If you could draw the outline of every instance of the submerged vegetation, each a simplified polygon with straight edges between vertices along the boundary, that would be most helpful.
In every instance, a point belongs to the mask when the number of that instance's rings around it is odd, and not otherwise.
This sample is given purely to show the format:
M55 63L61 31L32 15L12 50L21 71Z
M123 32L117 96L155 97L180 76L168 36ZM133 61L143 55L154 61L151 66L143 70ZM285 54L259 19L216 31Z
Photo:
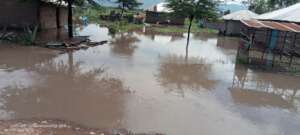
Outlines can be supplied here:
M24 27L23 30L9 31L7 31L7 28L3 28L2 32L0 34L0 41L2 40L12 42L19 43L25 45L32 45L34 44L37 37L38 31L39 26L36 26L32 28L30 27Z

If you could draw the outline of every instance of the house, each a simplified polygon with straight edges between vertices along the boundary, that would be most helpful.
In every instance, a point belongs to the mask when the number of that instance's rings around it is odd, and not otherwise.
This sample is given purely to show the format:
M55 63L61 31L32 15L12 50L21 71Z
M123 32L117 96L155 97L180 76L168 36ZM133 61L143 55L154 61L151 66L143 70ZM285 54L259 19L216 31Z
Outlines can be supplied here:
M300 3L281 9L277 10L260 15L256 17L256 19L261 20L277 21L282 22L291 22L300 24Z
M185 19L185 17L171 15L170 13L173 12L168 8L166 7L166 3L162 2L162 3L157 4L154 6L146 10L146 17L145 22L147 23L158 24L162 24L179 25L184 25Z
M271 63L273 67L275 60L276 56L280 56L280 62L285 62L281 60L283 56L289 58L289 65L293 65L293 58L300 58L300 25L290 22L267 21L255 20L242 20L243 26L241 33L243 35L241 40L243 44L246 48L246 54L252 51L261 52L262 54L260 60L270 60L266 64L269 66Z
M223 29L219 31L225 35L234 36L239 36L241 31L242 25L243 27L241 20L249 20L253 19L258 15L248 10L242 10L223 16L222 19L223 19L225 24L224 29Z
M32 0L28 1L14 0L5 0L1 2L0 7L0 27L19 28L23 28L29 26L29 27L33 27L39 25L40 30L41 29L50 29L62 27L67 24L67 20L68 12L67 7L62 4L63 5L58 5L56 0Z

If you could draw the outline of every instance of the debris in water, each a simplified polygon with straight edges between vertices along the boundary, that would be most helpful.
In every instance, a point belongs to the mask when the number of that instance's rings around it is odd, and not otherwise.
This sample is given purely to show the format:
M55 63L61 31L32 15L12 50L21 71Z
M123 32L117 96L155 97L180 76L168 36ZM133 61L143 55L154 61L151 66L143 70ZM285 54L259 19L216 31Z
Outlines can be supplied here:
M88 42L88 46L96 46L105 44L109 41L106 40L105 41L95 42Z
M56 41L54 41L46 43L45 47L53 49L60 49L71 50L88 49L90 47L92 47L105 44L109 41L106 40L98 42L91 42L88 38L87 36L81 36L79 37L74 37L72 40L60 42Z
M149 135L147 134L135 134L123 129L114 130L104 129L92 129L78 126L77 124L72 123L64 121L56 120L14 120L6 121L0 120L0 135L44 135L48 134L63 135L69 134L84 135ZM163 135L161 134L150 134L153 135Z

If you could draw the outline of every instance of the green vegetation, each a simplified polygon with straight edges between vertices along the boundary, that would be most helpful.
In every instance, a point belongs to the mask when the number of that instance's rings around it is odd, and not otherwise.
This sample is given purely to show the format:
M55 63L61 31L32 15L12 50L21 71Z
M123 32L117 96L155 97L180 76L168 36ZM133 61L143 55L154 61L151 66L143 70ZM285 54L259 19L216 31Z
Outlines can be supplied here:
M74 14L75 18L78 18L82 16L86 16L92 24L93 23L98 23L100 21L105 20L109 20L109 17L113 16L113 14L117 14L122 11L118 8L110 7L90 6L88 6L83 8L81 7L77 7L75 8L75 12ZM136 10L129 10L123 14L124 18L133 18L134 14L138 13L140 11ZM114 18L117 20L120 18Z
M248 0L248 1L250 5L249 9L255 12L260 14L271 11L282 8L295 4L299 2L300 2L300 0Z
M187 33L188 31L188 24L187 22L185 26L164 26L166 25L160 26L156 26L152 27L152 30L155 32L168 34L177 33ZM190 32L193 33L202 33L217 34L218 32L217 30L206 28L200 28L195 22L194 25L192 25Z
M75 17L78 18L82 16L87 16L91 24L92 23L100 24L101 26L108 27L111 33L125 32L134 30L139 29L141 29L146 25L142 24L131 23L127 21L126 22L124 18L123 21L113 21L105 20L101 19L101 16L109 16L111 12L118 12L121 10L117 8L107 7L97 7L92 6L85 8L81 8L77 7L75 10ZM186 33L188 32L189 20L187 19L185 23L187 24L184 26L161 25L155 25L151 26L151 30L155 32L166 34L181 33ZM194 22L193 20L191 28L191 33L216 33L219 31L215 30L206 28L200 28L195 20ZM128 16L132 16L138 12L139 11L133 10L129 11L124 14L124 17Z
M23 31L20 31L8 32L5 30L4 29L1 35L0 33L0 41L7 41L17 43L24 45L34 45L35 41L37 37L38 31L38 26L33 27L35 28L25 27L24 26Z
M182 17L187 17L189 21L188 29L187 46L189 43L190 35L193 25L193 23L195 19L199 19L212 20L216 18L216 3L211 0L170 0L166 0L167 4L168 2L167 6L172 10L175 15L184 16Z
M108 28L110 33L113 34L120 32L123 33L121 32L126 32L138 29L141 29L145 26L142 24L129 23L125 21L117 21L113 22L109 21L99 21L99 24Z
M121 9L121 17L123 17L124 12L127 10L133 10L140 6L141 5L143 4L141 3L140 3L136 0L117 0L116 3L119 4L119 8Z

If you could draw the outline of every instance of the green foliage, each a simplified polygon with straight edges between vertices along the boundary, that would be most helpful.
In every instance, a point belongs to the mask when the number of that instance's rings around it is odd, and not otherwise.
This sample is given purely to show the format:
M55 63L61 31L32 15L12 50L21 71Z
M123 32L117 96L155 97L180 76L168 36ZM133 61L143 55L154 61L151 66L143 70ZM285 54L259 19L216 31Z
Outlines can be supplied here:
M77 7L76 6L74 14L75 18L78 18L84 16L88 17L89 21L95 22L93 21L98 21L101 15L105 14L109 14L104 7L94 6L89 6L85 8Z
M260 14L271 11L282 8L290 6L299 2L300 2L300 0L248 0L249 4L250 4L249 9L255 12Z
M117 0L115 3L119 4L119 7L122 9L132 10L135 9L141 5L143 4L141 3L136 0Z
M167 7L168 7L172 10L174 14L190 18L204 19L208 20L216 18L216 3L212 0L166 0L167 4L168 2Z
M267 2L267 6L268 4L269 8L274 9L276 9L289 6L294 4L300 2L300 0L268 0Z
M38 26L36 26L32 29L29 27L25 27L24 29L24 33L18 36L16 40L16 41L26 45L33 45L36 39L38 32Z
M152 27L151 29L155 32L166 34L175 34L186 33L188 32L189 22L188 20L186 21L184 26L166 26ZM201 28L197 25L196 21L193 21L192 28L191 26L191 30L190 32L195 34L200 33L202 33L215 34L219 32L216 30L205 28Z
M250 8L249 6L250 10L254 11L256 13L261 14L269 11L270 10L268 4L269 3L265 0L255 0L255 4L254 2L251 6L250 4Z
M189 21L188 31L187 44L188 45L189 43L190 35L193 25L193 21L195 18L198 19L211 20L215 20L216 17L217 19L216 6L215 0L166 0L167 4L168 2L167 7L168 7L174 12L172 13L179 16L188 17Z
M131 31L133 30L140 29L144 27L145 26L141 24L137 24L129 23L126 21L120 21L114 22L106 21L102 21L99 23L103 26L107 27L109 30L110 34L115 34L121 32L119 33Z
M7 32L3 35L2 35L0 40L11 41L9 42L19 43L25 45L33 45L35 43L38 32L38 26L33 27L35 28L25 27L24 28L22 32L18 31L11 32Z

